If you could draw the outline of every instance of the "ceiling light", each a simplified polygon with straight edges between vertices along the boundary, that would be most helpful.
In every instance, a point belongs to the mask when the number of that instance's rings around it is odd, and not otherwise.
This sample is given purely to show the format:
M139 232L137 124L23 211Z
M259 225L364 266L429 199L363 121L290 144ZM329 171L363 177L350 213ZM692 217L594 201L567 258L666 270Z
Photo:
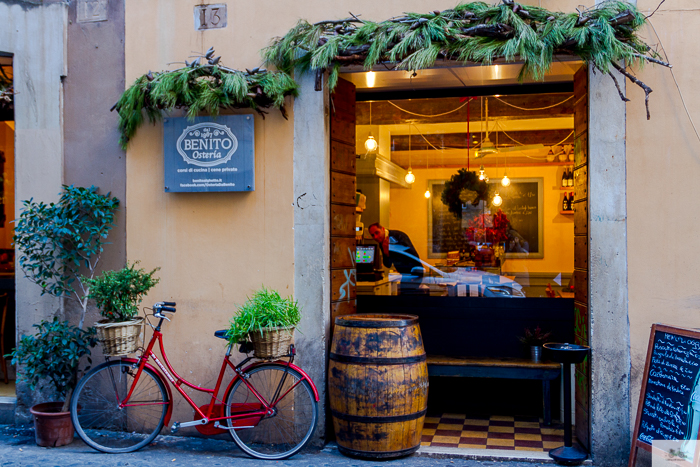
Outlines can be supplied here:
M406 183L411 184L413 184L415 181L415 175L413 174L411 169L409 168L407 174L406 172L405 179Z
M378 144L371 133L370 133L367 139L364 144L365 150L369 153L373 153L377 150Z
M507 187L510 186L511 182L507 175L504 175L503 179L501 180L501 184L503 187Z
M485 181L489 179L485 173L484 166L482 165L480 166L479 175L479 180L481 181Z
M500 196L498 192L496 192L493 198L492 203L495 206L501 206L503 201L501 196Z
M376 76L375 72L371 71L370 71L366 73L366 83L367 87L371 88L375 86Z
M428 199L431 197L431 194L429 189L427 189L424 194L425 198Z

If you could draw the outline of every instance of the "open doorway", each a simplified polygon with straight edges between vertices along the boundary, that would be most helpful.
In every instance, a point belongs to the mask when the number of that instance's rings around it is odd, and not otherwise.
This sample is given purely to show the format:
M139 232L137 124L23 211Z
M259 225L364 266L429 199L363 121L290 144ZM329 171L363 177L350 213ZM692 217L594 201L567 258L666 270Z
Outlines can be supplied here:
M15 129L12 56L0 53L0 352L4 355L9 353L15 346L15 256L12 242L13 230L11 222L14 218L14 167ZM15 387L15 372L8 359L2 358L0 369L0 405L5 405L5 401L14 409Z
M573 213L586 200L574 185L574 175L585 171L580 136L586 132L576 122L577 103L576 78L580 62L556 63L544 83L517 83L518 65L434 69L408 73L402 71L349 73L342 77L354 85L354 105L335 106L354 110L355 200L356 288L345 297L333 296L335 313L357 296L357 312L407 313L419 316L431 376L429 400L422 441L423 446L542 451L563 445L563 406L559 365L543 361L530 364L530 349L519 341L529 333L539 333L548 341L573 342L579 340L576 332L575 277L587 282L575 250L575 234L582 235L582 220ZM583 446L588 446L587 385L582 382L577 394L577 433ZM332 276L349 277L347 263L331 259ZM344 251L349 239L332 239L332 251ZM473 171L480 180L473 180L468 173Z

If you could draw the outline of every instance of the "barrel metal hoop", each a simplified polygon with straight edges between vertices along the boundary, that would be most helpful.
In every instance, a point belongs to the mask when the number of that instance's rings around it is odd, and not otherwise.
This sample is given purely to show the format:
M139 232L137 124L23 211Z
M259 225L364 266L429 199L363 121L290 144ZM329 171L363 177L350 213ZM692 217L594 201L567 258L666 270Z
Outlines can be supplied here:
M338 444L338 449L342 454L353 457L364 459L386 459L403 457L414 453L419 449L420 445L406 449L394 451L361 451L347 448Z
M335 326L365 328L387 328L406 327L416 325L418 324L418 316L412 315L396 315L396 319L384 319L380 320L377 314L377 320L373 320L368 317L365 319L354 319L358 317L362 318L362 314L357 314L353 315L343 316L335 318ZM391 313L383 316L388 317L392 317Z
M342 363L372 364L387 365L394 365L414 363L418 363L427 361L427 355L424 353L420 355L396 358L368 357L364 357L350 356L333 353L330 353L330 360Z
M392 423L410 421L423 417L426 413L427 409L422 410L418 412L405 415L389 416L366 416L352 415L339 412L335 410L331 409L332 415L338 419L350 422L367 423Z

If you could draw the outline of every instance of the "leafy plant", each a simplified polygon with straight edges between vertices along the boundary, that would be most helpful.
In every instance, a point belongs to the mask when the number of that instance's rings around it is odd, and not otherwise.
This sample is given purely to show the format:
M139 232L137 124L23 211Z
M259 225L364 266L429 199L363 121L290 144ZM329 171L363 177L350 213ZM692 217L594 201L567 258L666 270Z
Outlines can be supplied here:
M53 321L43 321L33 326L38 329L35 335L27 336L22 336L16 347L12 352L12 364L20 364L19 377L29 384L30 389L34 390L47 380L52 386L57 397L65 399L63 411L68 411L69 397L77 382L77 372L81 358L87 355L90 364L90 348L94 347L97 342L94 328L82 330L72 325L67 321L61 321L55 316Z
M273 72L258 68L244 71L233 70L222 65L219 57L214 57L213 47L207 53L190 63L185 60L185 66L174 70L158 72L150 72L136 79L132 86L126 89L114 107L119 114L120 144L125 149L129 141L144 122L144 113L151 123L161 120L164 112L171 111L176 108L186 108L188 118L193 119L200 112L204 111L214 117L218 115L221 108L251 108L264 116L263 108L275 107L279 109L287 119L284 103L285 97L289 95L294 96L298 95L298 85L287 73Z
M546 332L542 330L538 325L534 330L528 329L530 328L525 328L524 332L524 336L520 337L519 339L523 344L531 346L540 346L547 342L550 338L553 332Z
M47 204L30 200L22 202L23 206L15 227L14 242L20 251L19 264L24 271L26 277L40 286L43 294L74 298L83 307L78 328L82 330L87 309L89 289L84 279L93 277L108 234L112 227L119 200L108 195L99 195L97 187L84 188L65 185L58 202Z
M122 322L132 320L138 313L138 306L141 302L144 295L159 282L159 278L152 277L160 268L147 272L143 269L136 269L138 261L118 271L106 271L94 278L84 278L83 280L90 287L89 297L95 300L102 316L112 322Z
M301 19L285 36L275 39L263 53L266 62L288 73L300 73L329 71L328 86L332 91L337 82L341 66L361 65L369 71L376 65L394 63L398 69L415 70L430 68L439 60L489 64L498 59L503 59L507 62L522 61L523 65L519 78L531 77L541 81L557 55L572 55L611 76L617 86L617 80L612 72L613 68L644 90L647 101L651 89L625 69L621 62L640 67L647 61L669 67L637 33L646 22L645 16L633 5L625 1L611 0L600 2L596 6L570 13L556 12L532 5L522 5L512 0L503 0L494 6L480 1L459 4L455 8L425 13L408 13L379 22L361 19L357 16L336 20L326 20L311 24ZM627 99L618 86L621 99Z
M245 303L239 307L236 315L231 319L227 337L231 343L239 343L247 340L249 333L258 332L262 334L262 330L267 328L296 326L300 320L300 309L297 302L292 297L282 298L278 292L263 287L253 293L252 297L248 297Z

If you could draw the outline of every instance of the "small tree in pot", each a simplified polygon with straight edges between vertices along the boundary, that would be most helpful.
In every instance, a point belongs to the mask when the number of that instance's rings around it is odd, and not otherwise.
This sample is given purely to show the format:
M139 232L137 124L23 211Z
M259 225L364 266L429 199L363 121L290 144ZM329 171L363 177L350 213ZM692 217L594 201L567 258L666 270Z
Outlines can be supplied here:
M94 278L84 278L85 283L90 287L89 297L95 300L103 319L95 324L99 340L102 344L105 355L115 356L126 355L136 350L144 318L138 316L138 306L141 302L144 295L160 281L154 275L160 268L147 272L143 269L136 269L137 261L118 271L106 271Z
M95 346L94 329L84 330L84 323L88 305L89 287L85 280L94 276L108 234L112 227L119 200L99 193L95 186L88 188L64 186L58 202L47 204L30 200L24 201L20 215L16 222L14 240L20 254L18 261L27 278L41 287L42 295L48 294L61 298L71 298L79 303L81 309L78 327L57 319L52 322L41 322L36 335L22 337L16 349L12 353L14 363L20 363L19 378L29 381L30 387L43 387L45 381L51 381L55 392L65 399L58 410L67 415L67 423L71 423L68 411L70 396L77 381L80 358L90 354L90 347ZM37 418L35 405L33 409L36 424ZM37 441L41 440L37 431ZM72 424L70 429L72 441Z

